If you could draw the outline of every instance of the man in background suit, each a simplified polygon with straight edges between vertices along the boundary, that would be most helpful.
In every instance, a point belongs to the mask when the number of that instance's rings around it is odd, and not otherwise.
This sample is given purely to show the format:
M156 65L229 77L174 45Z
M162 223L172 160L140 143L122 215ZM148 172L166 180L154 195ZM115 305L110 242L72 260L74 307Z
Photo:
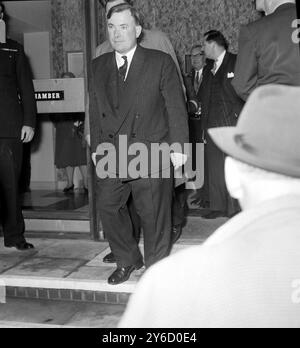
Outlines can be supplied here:
M28 143L33 139L36 116L36 105L30 68L25 55L23 47L20 44L1 35L2 39L0 43L0 153L0 190L1 212L3 225L4 239L5 246L10 248L14 247L19 250L25 250L32 249L33 245L26 242L24 235L24 221L21 208L21 204L18 187L22 162L22 153L23 143ZM0 19L4 18L4 6L0 2Z
M239 45L239 49L235 71L235 77L232 83L237 93L242 99L246 100L252 91L259 86L276 83L285 85L300 86L300 56L298 44L294 43L292 39L293 30L292 24L297 17L295 1L279 0L257 0L256 3L257 10L265 12L266 17L242 27L240 32Z
M236 94L231 84L232 79L234 75L236 56L228 51L228 44L222 33L213 29L204 35L204 48L206 57L211 60L205 67L203 71L203 80L199 92L202 111L202 116L203 126L207 143L205 147L205 155L207 159L209 182L209 186L210 212L204 217L208 219L214 219L220 217L230 217L239 211L238 203L230 197L226 188L224 173L225 154L216 147L207 133L208 128L232 126L236 124L239 114L243 106L243 102Z
M91 147L93 152L99 151L99 144L111 144L110 151L116 149L118 159L120 136L125 136L129 144L144 144L150 152L152 143L183 144L188 142L188 134L187 117L183 92L173 59L163 52L143 48L136 43L142 31L139 15L135 9L128 4L120 4L112 8L107 15L109 39L115 51L101 56L94 60L92 66L92 88L90 98L91 129L95 132L91 139ZM132 233L132 225L126 204L131 194L143 227L145 252L145 265L149 267L169 254L171 245L171 213L173 181L171 175L167 178L153 178L153 174L161 173L163 169L170 169L171 159L175 169L181 168L187 158L183 153L175 152L166 158L155 168L149 167L149 173L134 179L129 172L127 177L121 177L120 165L117 161L117 169L110 178L97 180L100 199L100 215L104 230L117 263L117 268L108 280L109 284L115 285L125 282L133 271L143 266L143 259Z
M185 82L187 93L189 117L189 123L190 141L193 147L192 159L193 163L193 170L196 170L196 143L203 143L204 137L201 119L201 108L199 92L203 77L203 69L206 63L206 58L201 45L195 45L191 51L191 60L192 70L185 78ZM203 208L207 208L209 205L208 178L207 164L205 159L204 171L205 173L204 184L202 188L197 190L193 198L192 204L195 204Z

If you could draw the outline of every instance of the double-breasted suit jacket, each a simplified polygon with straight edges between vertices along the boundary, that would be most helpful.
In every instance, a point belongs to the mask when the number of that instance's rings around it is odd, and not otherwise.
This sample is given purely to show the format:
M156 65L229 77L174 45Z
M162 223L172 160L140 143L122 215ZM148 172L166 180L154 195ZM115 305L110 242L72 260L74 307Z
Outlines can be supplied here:
M118 143L120 135L127 136L128 144L143 143L149 150L152 143L161 143L166 142L167 144L178 143L182 145L188 142L188 134L187 115L184 98L175 65L171 57L163 52L143 48L138 46L134 55L126 81L121 87L114 53L109 53L99 57L93 61L92 68L93 81L90 110L91 116L92 152L96 151L99 144L108 143L116 148L118 158ZM165 167L170 166L169 160L161 164ZM158 168L152 169L156 172Z

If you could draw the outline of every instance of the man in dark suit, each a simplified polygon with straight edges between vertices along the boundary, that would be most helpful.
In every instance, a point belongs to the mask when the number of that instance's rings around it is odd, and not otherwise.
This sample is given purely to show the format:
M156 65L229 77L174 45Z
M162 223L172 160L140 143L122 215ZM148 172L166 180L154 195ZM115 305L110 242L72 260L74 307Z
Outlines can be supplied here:
M15 41L5 38L0 44L0 149L0 193L1 209L4 237L4 243L6 247L14 247L20 250L25 250L32 249L33 245L26 242L24 235L24 220L22 215L21 204L18 190L18 186L22 161L22 153L23 143L28 143L33 139L36 116L36 106L33 86L30 68L26 59L23 47ZM4 7L0 4L0 16L4 17Z
M266 16L259 20L241 28L239 43L239 51L235 71L235 77L232 83L237 93L242 99L246 100L254 89L260 86L270 84L279 84L295 86L300 86L300 58L299 47L297 43L293 42L292 37L294 29L292 25L297 16L295 1L279 0L257 0L256 5L258 10L265 12Z
M129 163L132 158L127 157L128 149L121 145L122 139L128 141L128 146L143 145L149 155L141 158L149 164L151 145L164 143L169 144L177 143L181 145L188 142L188 125L184 97L175 64L170 56L162 52L143 48L136 43L142 32L139 14L130 4L121 4L112 8L107 15L109 40L115 51L101 56L92 62L92 81L90 97L91 148L97 161L97 176L102 176L101 162L107 154L115 153L118 159L115 168L110 161L107 166L111 171L109 176L100 178L98 182L101 221L112 251L116 258L117 268L108 280L109 284L116 285L128 280L133 270L143 267L143 259L132 231L132 225L128 211L127 202L131 193L144 231L145 259L146 267L149 267L169 254L171 243L171 213L173 180L171 173L167 176L162 175L163 169L171 172L171 159L175 169L181 168L188 157L178 150L164 158L158 164L151 162L146 171L135 177L130 170L126 174L128 166L122 166L122 162Z
M201 109L199 92L203 77L203 69L206 63L206 58L201 45L195 45L191 51L191 61L192 69L190 73L185 76L185 82L188 100L189 122L190 141L192 145L193 151L192 156L193 170L196 170L196 162L197 160L196 143L203 143L204 137L201 120ZM204 184L202 188L198 189L193 197L192 203L197 205L203 208L207 208L209 205L208 178L207 164L205 162L204 169L205 173Z
M182 77L178 61L173 47L167 35L161 31L155 30L143 30L143 35L140 41L140 45L145 48L154 49L164 52L170 55L176 65L180 80ZM174 190L173 198L172 219L172 238L174 243L180 238L185 220L186 206L186 192L185 187L182 185ZM128 206L133 226L134 236L137 241L140 241L141 229L140 221L135 208L131 197L128 202ZM107 15L111 8L117 5L124 3L132 4L132 0L100 0L100 2L104 8ZM96 57L114 51L109 40L105 40L101 45L96 48ZM115 263L116 259L111 251L103 259L103 263ZM85 127L86 139L90 147L89 122L89 117L86 117L85 122Z
M207 133L208 128L232 126L236 124L240 112L243 106L243 102L236 94L231 84L232 79L234 75L236 56L228 51L228 44L221 32L213 30L206 33L204 37L204 48L206 56L210 60L203 70L203 80L199 92L202 111L202 125L204 129L207 144L205 148L205 155L207 159L209 182L210 213L205 218L210 219L214 219L218 217L231 216L239 211L238 203L231 198L226 188L224 173L225 154L216 147Z

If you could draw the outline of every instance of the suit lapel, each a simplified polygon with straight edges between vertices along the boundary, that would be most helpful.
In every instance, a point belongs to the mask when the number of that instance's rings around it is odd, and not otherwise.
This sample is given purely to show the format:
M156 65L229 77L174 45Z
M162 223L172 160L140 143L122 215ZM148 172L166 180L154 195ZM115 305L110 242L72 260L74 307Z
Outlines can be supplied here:
M106 75L104 79L105 85L104 92L106 89L108 103L111 109L112 113L116 115L116 109L117 111L119 105L118 92L118 71L114 52L108 62L109 65L106 67L105 72L106 70Z
M121 100L119 101L118 116L118 120L116 126L117 131L120 129L127 117L130 110L134 103L136 96L140 89L141 84L144 76L143 70L145 69L145 60L146 56L142 47L138 46L135 53L132 61L130 67L125 83L124 90Z
M117 81L118 77L118 72L114 53L111 53L108 57L105 64L96 68L95 77L96 85L98 85L97 92L99 95L99 99L106 103L104 104L110 109L109 111L116 116L117 116L115 111L118 107L119 102L118 99Z

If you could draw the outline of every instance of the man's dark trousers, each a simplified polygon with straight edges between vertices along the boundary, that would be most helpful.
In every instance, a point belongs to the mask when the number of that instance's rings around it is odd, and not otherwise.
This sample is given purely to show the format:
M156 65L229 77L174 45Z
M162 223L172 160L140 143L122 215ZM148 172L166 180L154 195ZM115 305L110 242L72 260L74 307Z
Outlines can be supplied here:
M1 211L1 215L3 224L4 240L4 244L6 245L19 243L24 241L24 221L22 212L18 186L22 163L22 158L23 144L19 139L11 138L0 138L0 189Z
M132 230L132 222L129 215L127 203L131 193L138 214L140 218L144 234L145 254L146 267L149 267L169 255L170 250L171 232L172 227L171 214L173 183L173 179L144 178L127 182L115 179L98 180L99 197L101 197L99 204L101 221L112 251L116 257L118 267L127 267L133 265L139 265L143 260Z

